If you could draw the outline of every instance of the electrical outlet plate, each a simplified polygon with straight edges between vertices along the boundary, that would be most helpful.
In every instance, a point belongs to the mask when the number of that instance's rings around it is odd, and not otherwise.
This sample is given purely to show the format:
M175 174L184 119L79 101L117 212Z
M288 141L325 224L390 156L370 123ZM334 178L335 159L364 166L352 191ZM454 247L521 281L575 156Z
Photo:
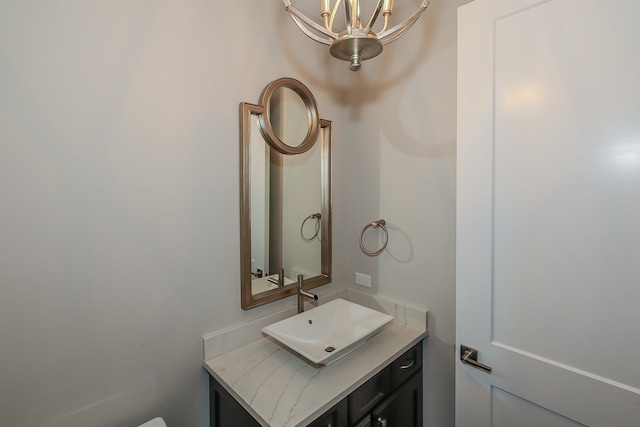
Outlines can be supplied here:
M371 277L372 276L361 273L356 272L355 275L355 283L362 286L366 287L371 288Z

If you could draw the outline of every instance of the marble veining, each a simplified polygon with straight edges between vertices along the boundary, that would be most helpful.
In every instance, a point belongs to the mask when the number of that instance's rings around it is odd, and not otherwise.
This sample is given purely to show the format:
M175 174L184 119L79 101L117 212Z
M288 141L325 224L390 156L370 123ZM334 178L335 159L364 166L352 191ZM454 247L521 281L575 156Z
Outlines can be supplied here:
M400 304L383 301L386 311L393 310L396 319L371 338L361 347L332 365L324 366L314 365L267 337L262 337L231 350L218 353L213 358L204 358L203 366L263 426L280 427L292 427L305 426L373 376L401 354L427 335L426 320L426 311L423 311L425 322L421 328L405 322L421 318L412 309L404 310ZM229 341L227 337L214 342L225 343ZM233 330L226 330L223 334L233 334ZM210 340L214 335L205 337ZM249 334L245 329L242 334ZM370 295L361 298L368 299Z

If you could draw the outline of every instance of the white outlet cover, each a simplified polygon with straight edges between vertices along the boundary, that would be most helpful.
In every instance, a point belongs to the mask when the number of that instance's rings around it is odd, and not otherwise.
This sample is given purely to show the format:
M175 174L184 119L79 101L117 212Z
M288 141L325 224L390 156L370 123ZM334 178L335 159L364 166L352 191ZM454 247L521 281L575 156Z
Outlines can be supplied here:
M372 276L361 273L356 272L355 275L355 280L356 284L366 287L371 288L371 277Z

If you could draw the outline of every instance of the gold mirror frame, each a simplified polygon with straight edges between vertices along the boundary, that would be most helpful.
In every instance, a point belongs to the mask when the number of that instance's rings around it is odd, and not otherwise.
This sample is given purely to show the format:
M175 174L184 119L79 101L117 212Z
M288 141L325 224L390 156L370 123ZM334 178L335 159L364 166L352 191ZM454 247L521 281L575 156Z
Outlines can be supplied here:
M316 101L310 90L303 84L299 81L291 78L280 78L268 84L261 94L259 103L263 108L262 113L258 115L258 120L260 131L265 139L274 149L283 154L300 154L306 152L315 144L320 130L319 121L319 114ZM307 133L302 142L298 145L289 145L278 136L272 127L271 118L271 109L269 108L273 95L282 88L287 88L292 90L300 96L307 110Z
M297 294L297 284L291 284L256 294L252 294L251 247L251 200L250 147L252 132L252 116L257 116L260 133L271 147L280 153L291 155L303 153L312 148L316 141L320 144L320 163L321 201L320 224L321 246L320 275L304 279L305 289L317 287L331 282L332 256L331 185L331 163L332 121L319 118L316 101L309 89L300 82L290 78L282 78L272 82L264 89L260 98L260 105L240 103L240 158L240 223L241 307L246 310ZM307 110L309 121L307 134L303 142L298 146L288 145L277 136L271 127L268 107L272 95L280 88L292 89L301 97ZM262 126L267 122L270 126Z

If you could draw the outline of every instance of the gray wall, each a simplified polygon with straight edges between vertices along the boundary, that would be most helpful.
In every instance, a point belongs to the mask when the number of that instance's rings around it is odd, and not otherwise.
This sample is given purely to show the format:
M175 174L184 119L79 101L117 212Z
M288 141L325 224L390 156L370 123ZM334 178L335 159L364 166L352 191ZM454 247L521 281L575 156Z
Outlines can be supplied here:
M372 275L372 289L375 293L429 309L430 334L425 349L425 417L427 427L454 426L455 284L455 187L456 163L456 10L469 0L435 0L415 27L401 39L386 47L382 58L365 63L358 75L349 75L347 83L351 88L346 133L347 194L346 217L347 239L345 243L347 261L346 276L348 286L355 287L355 272ZM364 225L380 218L386 219L389 236L387 251L375 258L368 257L359 251L358 240ZM371 239L366 242L368 247L375 247L375 242ZM368 232L366 237L375 237L375 233Z
M201 427L208 422L206 376L200 366L200 336L295 304L292 298L247 312L239 309L238 102L256 102L263 87L276 77L291 76L305 82L317 97L322 118L334 120L334 283L319 290L323 294L350 284L356 271L372 274L376 292L431 309L432 332L428 346L426 409L433 427L453 425L453 388L455 97L455 5L461 1L435 0L427 16L410 34L386 49L383 57L367 62L357 76L329 57L325 48L306 39L292 24L279 1L57 1L33 0L26 2L0 1L0 287L0 425L21 427L88 426L134 426L154 416L162 415L170 426ZM368 260L359 251L356 241L363 224L381 215L392 224L388 254Z

